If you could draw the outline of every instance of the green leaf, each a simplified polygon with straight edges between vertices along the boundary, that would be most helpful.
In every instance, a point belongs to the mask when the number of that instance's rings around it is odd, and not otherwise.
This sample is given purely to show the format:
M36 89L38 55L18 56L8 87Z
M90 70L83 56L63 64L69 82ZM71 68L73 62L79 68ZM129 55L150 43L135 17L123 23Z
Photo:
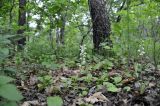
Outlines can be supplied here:
M52 80L52 76L48 75L46 75L45 77L44 75L44 80L48 80L46 81Z
M88 92L86 91L82 91L82 96L84 96L88 94Z
M42 62L42 65L46 66L46 68L49 68L54 70L59 68L59 65L57 64L46 62Z
M104 49L109 50L112 48L106 45L105 47L104 45Z
M103 85L105 85L108 91L113 92L118 92L119 91L117 87L113 84L109 82L104 82Z
M0 96L6 99L13 101L18 101L22 99L23 98L19 91L17 90L16 86L15 86L11 84L5 84L7 85L0 86Z
M5 76L0 76L0 85L6 84L14 80L13 78Z
M113 78L112 78L116 84L121 82L122 81L122 77L121 76L117 76Z
M9 53L9 49L7 48L1 48L0 51L0 53L3 53L1 54L7 56Z
M127 86L123 88L125 91L129 92L131 89L131 87Z
M7 103L3 103L2 106L18 106L16 102L5 102ZM1 106L1 103L0 105Z
M7 56L8 58L9 53L9 49L7 48L0 48L0 64Z
M48 106L62 106L63 105L63 101L61 97L57 96L53 97L49 97L47 98L47 102Z
M10 73L16 73L17 70L15 68L9 67L5 67L4 71Z
M10 44L11 43L10 40L6 39L8 38L0 37L0 45Z

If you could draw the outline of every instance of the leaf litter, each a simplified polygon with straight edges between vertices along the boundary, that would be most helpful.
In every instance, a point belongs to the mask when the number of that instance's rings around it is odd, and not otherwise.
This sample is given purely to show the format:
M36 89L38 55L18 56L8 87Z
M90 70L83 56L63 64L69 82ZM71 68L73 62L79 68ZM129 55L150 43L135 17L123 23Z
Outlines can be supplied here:
M123 85L120 87L127 86L128 86L132 89L128 92L122 90L118 92L110 92L108 91L104 88L97 90L96 85L96 83L92 82L87 84L84 82L77 83L77 85L81 85L86 86L83 88L89 88L87 94L85 95L79 95L81 91L82 93L83 86L80 90L81 87L73 89L73 85L69 87L64 87L64 82L63 84L62 80L69 80L67 79L72 77L70 76L81 76L81 74L80 70L76 69L74 70L65 68L65 69L54 71L50 70L49 74L53 77L53 85L49 86L48 86L42 90L38 90L37 84L39 83L37 75L37 73L33 74L30 73L31 71L27 73L28 77L25 79L17 78L17 86L23 94L24 98L21 102L20 106L47 106L46 103L46 98L49 96L53 96L58 95L62 97L64 102L63 106L83 106L81 105L88 106L159 106L160 104L160 92L159 85L160 87L160 82L158 82L159 78L160 75L158 74L155 75L155 73L151 71L148 73L142 73L144 77L138 78L133 78L135 77L127 78L123 78L122 83ZM142 94L141 94L139 89L144 89L140 88L143 82L147 82L148 82L144 90ZM110 72L112 77L113 76L119 74L119 70L117 73L114 69L115 72ZM68 85L73 83L68 81ZM141 82L137 82L139 81L143 81ZM95 73L97 72L92 72Z

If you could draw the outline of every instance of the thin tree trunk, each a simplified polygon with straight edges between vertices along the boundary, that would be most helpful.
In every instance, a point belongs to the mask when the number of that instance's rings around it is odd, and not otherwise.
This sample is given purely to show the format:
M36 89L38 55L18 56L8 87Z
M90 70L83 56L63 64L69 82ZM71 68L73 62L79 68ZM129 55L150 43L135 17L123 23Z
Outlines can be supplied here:
M60 44L60 28L57 27L56 30L56 40L57 48Z
M62 27L60 29L60 42L63 46L64 44L64 40L65 30L66 20L66 16L62 16L61 19L62 17L61 21L62 19Z
M110 25L109 14L107 12L105 4L105 1L103 0L87 0L89 1L90 13L92 21L93 32L93 36L94 50L96 51L100 51L100 43L104 43L102 42L107 41L110 46L110 44L111 42L109 37L110 35L111 29L110 27L111 23Z
M66 23L68 11L67 12L68 8L67 6L66 9L65 13L60 13L59 16L62 23L61 27L57 27L56 32L56 41L58 45L61 44L59 45L64 45L64 42L65 30ZM57 21L58 21L58 20L57 19Z
M25 29L24 27L26 23L26 9L25 11L26 4L26 0L19 0L19 16L18 25L21 27L23 28L21 28L17 31L17 35L18 34L22 36L23 36L19 41L18 39L18 42L17 42L19 46L24 46L25 45L26 37L24 37L22 34L24 33Z
M50 23L49 36L51 48L53 49L53 35L52 34L53 22L52 16L50 16L49 19L50 19Z

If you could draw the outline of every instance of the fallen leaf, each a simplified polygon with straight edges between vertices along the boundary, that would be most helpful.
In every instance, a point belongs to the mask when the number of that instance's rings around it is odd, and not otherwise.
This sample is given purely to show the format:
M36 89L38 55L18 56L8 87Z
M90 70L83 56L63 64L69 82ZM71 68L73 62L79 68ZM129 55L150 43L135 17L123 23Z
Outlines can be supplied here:
M20 106L29 106L31 105L27 102L25 102Z
M33 86L34 85L38 82L38 79L36 75L32 75L32 73L29 79L29 85Z
M149 85L150 88L156 86L156 83L152 82L150 82Z
M93 96L102 101L110 101L101 93L103 92L98 92L94 94L93 95Z
M130 78L129 78L122 80L122 83L125 84L129 83L135 80L135 79L136 78L132 77Z
M99 101L96 97L90 96L90 97L85 99L85 101L93 104Z
M26 101L20 106L31 106L29 105L39 106L39 104L38 100L33 100L35 101Z
M85 101L93 104L97 102L105 102L110 101L101 93L103 92L97 92L95 93L91 96L87 98L85 98Z
M117 75L119 75L119 73L118 73L114 70L113 70L108 73L110 77Z

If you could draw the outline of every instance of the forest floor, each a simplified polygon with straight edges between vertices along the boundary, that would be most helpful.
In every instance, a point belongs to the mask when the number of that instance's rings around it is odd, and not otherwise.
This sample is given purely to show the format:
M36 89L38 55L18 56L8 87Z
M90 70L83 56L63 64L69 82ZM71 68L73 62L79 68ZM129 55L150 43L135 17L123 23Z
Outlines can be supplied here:
M145 71L139 74L139 77L136 78L132 77L125 78L125 77L122 78L121 84L118 89L120 91L116 92L108 92L103 86L101 89L97 89L97 85L96 80L93 79L88 83L82 80L78 80L74 81L74 76L77 80L81 78L85 75L80 72L80 69L70 69L65 67L58 70L49 70L45 68L40 65L35 64L29 65L25 63L17 68L24 71L18 73L16 77L17 77L16 84L18 88L22 93L24 97L24 98L21 102L20 106L46 106L46 98L49 96L59 96L63 98L64 106L160 106L160 84L159 79L160 81L160 75L159 71L156 72L150 67ZM122 75L123 77L123 68L117 69L112 68L109 72L109 76L111 77L117 74ZM43 76L51 76L53 80L50 84L48 80L39 82L38 78L40 75ZM96 70L91 72L92 76L96 76L98 78L103 75L102 74L100 70ZM127 90L129 91L124 91L123 89L124 87L131 87ZM65 86L65 84L69 84L71 86ZM86 90L87 88L87 92L85 92ZM63 81L66 80L66 82Z

